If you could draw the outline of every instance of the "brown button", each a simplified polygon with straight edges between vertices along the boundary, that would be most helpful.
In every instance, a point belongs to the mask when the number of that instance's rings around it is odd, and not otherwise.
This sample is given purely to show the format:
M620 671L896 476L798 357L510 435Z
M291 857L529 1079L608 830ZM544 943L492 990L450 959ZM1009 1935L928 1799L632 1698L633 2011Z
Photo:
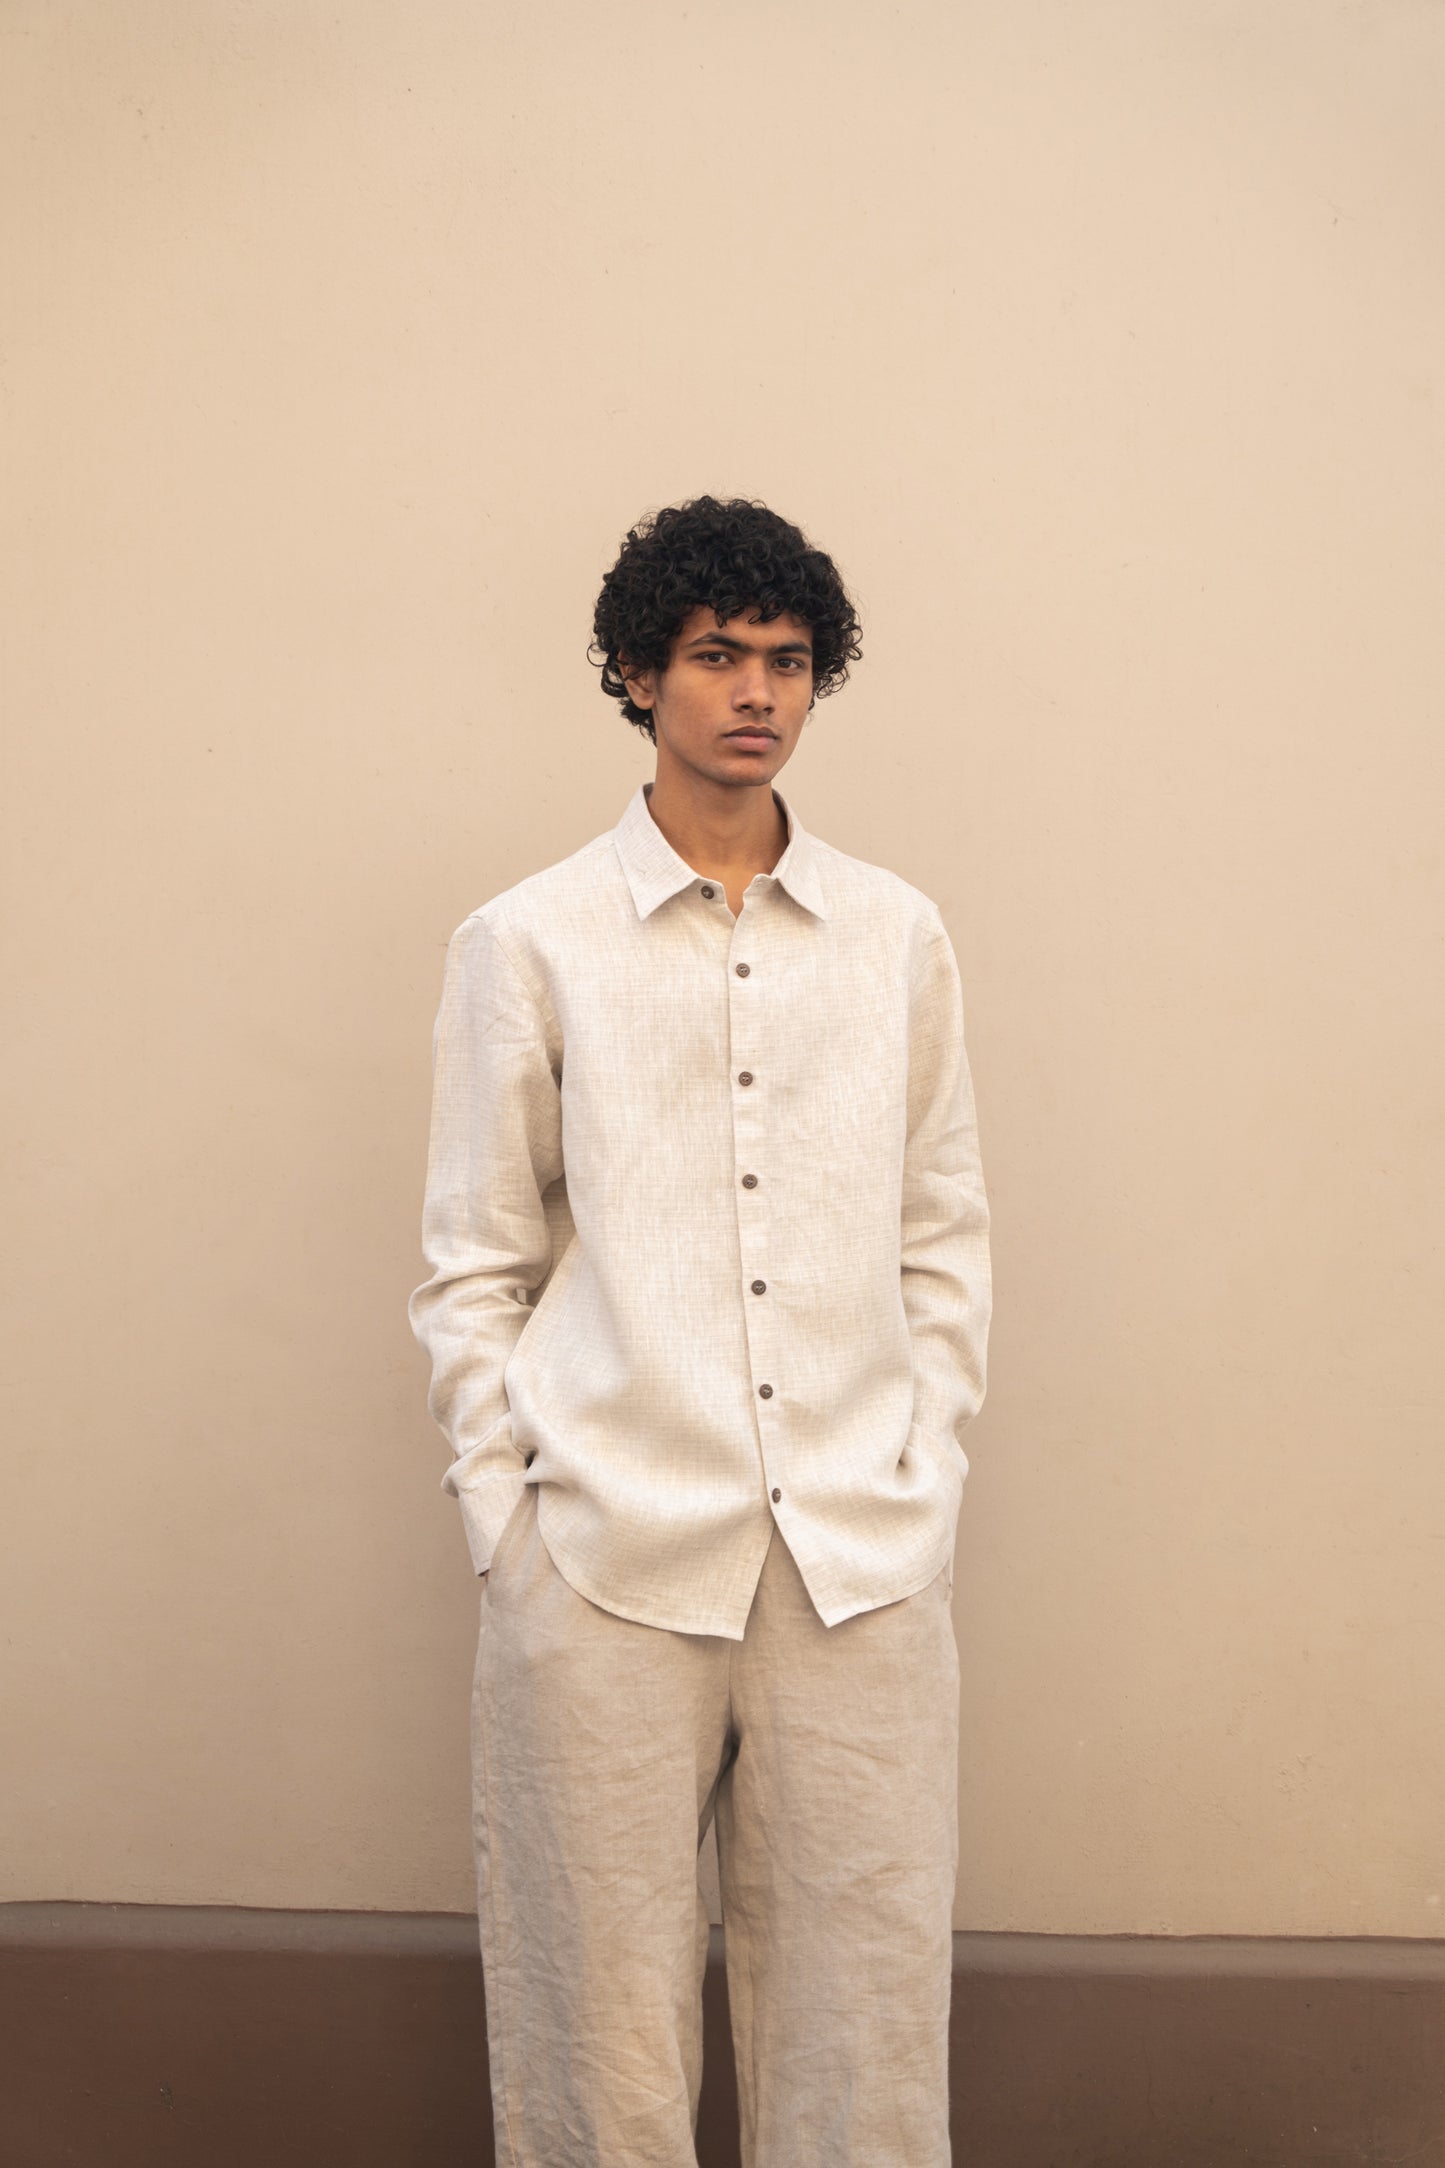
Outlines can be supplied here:
M760 1295L766 1291L766 1282L760 1279L751 1282L751 1289L755 1294Z
M750 966L746 963L739 963L735 966L736 974L742 977L747 977L750 973Z
M701 888L700 892L703 897L710 900L715 896L715 889L710 885L704 884Z
M781 1490L775 1487L772 1491L771 1496L774 1503L781 1502Z
M758 1187L758 1179L755 1174L746 1174L742 1179L742 1186L751 1189Z
M767 1398L772 1397L774 1388L769 1384L766 1383L759 1386L759 1391L760 1397Z
M739 1073L738 1080L739 1084L745 1086L750 1085L753 1081L753 1073L745 1070Z

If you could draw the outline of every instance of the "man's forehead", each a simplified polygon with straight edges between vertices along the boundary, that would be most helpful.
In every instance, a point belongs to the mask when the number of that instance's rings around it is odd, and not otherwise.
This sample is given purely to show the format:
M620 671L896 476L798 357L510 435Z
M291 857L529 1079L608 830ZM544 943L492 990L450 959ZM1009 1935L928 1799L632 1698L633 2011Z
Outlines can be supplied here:
M812 647L812 633L809 625L787 613L764 621L752 607L730 617L724 617L711 605L702 605L692 611L684 621L678 637L681 643L690 643L708 636L725 637L731 642L749 647L772 648L783 645Z

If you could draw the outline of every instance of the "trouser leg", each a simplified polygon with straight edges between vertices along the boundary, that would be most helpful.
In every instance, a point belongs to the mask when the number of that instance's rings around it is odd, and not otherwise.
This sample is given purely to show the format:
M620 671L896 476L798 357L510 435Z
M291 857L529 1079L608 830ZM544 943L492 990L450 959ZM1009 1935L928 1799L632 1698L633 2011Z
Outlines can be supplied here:
M720 1878L746 2168L945 2168L949 2161L947 2052L951 1978L951 1915L957 1868L958 1661L946 1573L920 1594L825 1629L816 1616L791 1555L775 1535L733 1670L733 1722L739 1743L717 1803Z
M727 1641L654 1629L620 1619L577 1596L553 1565L537 1530L535 1494L529 1490L498 1546L485 1592L473 1695L474 1838L499 2168L695 2168L694 2132L701 2073L701 1988L708 1924L696 1881L701 1825L710 1809L727 1726Z

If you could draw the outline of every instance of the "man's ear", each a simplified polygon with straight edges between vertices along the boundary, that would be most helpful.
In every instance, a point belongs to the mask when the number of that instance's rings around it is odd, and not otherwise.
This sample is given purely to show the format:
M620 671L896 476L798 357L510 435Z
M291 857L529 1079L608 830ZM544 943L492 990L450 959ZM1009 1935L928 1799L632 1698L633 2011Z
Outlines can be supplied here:
M635 672L626 657L619 656L618 667L634 705L645 710L651 709L655 701L655 673L651 668Z

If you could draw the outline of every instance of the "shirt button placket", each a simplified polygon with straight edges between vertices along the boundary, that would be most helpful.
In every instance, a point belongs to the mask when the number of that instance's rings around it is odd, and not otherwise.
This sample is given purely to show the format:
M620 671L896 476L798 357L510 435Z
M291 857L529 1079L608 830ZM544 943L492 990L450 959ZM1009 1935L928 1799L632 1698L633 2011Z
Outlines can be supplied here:
M780 1364L772 1321L777 1314L770 1287L771 1160L768 1148L768 1050L759 1033L766 976L758 967L755 904L745 900L734 929L729 979L732 1100L742 1283L741 1289L762 1452L762 1470L775 1504L782 1494L773 1482Z

